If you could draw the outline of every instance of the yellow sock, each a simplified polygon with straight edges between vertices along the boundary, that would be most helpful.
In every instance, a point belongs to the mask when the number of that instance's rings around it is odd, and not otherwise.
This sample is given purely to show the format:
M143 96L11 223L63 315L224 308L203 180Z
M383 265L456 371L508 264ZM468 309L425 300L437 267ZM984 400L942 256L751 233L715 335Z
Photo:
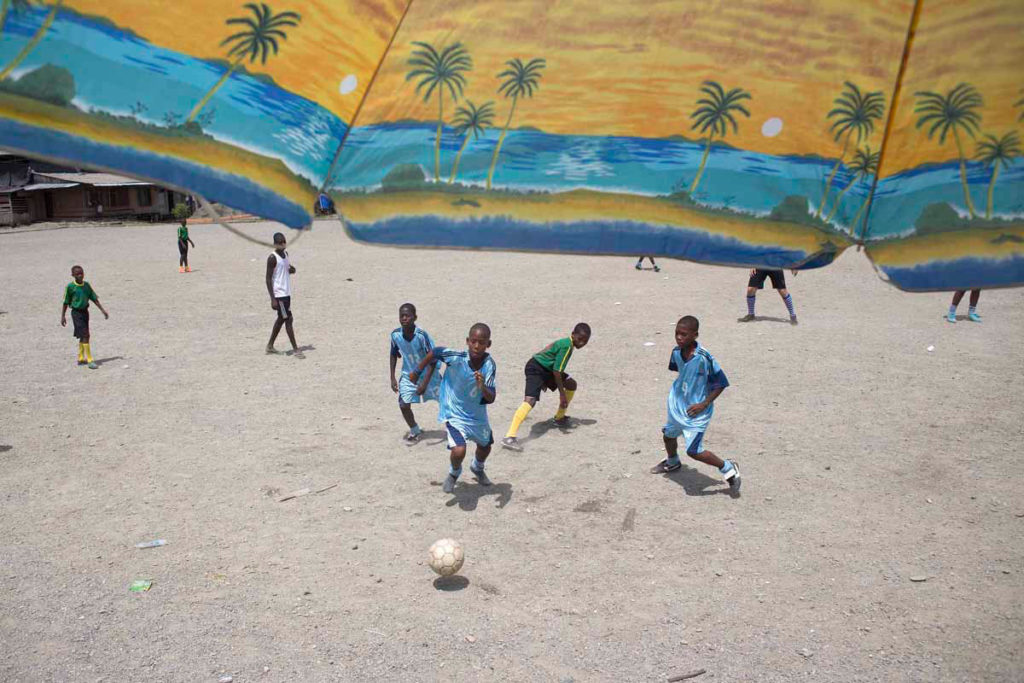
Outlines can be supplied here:
M91 353L90 344L85 342L82 346L84 350L86 360L90 363L94 362Z
M567 390L566 393L567 405L566 409L559 408L555 415L555 419L561 419L565 417L566 411L568 404L572 401L575 392Z
M505 438L515 437L521 425L529 413L532 409L532 407L529 403L524 401L517 410Z
M78 361L82 363L85 359L84 349L84 345L79 341L78 348Z

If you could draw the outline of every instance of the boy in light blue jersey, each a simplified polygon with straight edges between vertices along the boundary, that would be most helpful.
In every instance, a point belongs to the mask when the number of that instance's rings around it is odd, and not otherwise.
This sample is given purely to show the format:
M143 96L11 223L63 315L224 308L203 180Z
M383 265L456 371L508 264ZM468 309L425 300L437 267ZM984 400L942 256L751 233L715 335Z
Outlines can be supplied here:
M485 406L495 401L496 389L495 381L496 365L487 351L491 346L490 329L486 324L477 323L470 329L467 341L468 351L458 351L442 347L434 347L408 377L414 383L419 380L419 373L438 360L446 365L441 386L439 420L445 424L450 452L450 468L442 488L446 494L453 493L466 455L468 440L477 443L475 456L470 469L481 486L490 486L491 482L484 471L484 465L494 441Z
M741 481L738 468L730 460L723 460L703 447L703 436L713 414L713 403L730 383L712 355L697 342L699 322L694 316L685 316L677 322L675 333L677 344L670 357L669 370L679 373L668 395L668 420L662 431L667 457L650 470L655 474L664 474L682 468L678 452L678 440L681 435L685 440L687 456L719 469L734 495L738 494Z
M434 347L433 341L426 331L416 326L417 315L415 305L406 302L399 308L399 321L401 326L392 331L390 338L391 345L390 356L390 377L392 390L399 395L400 412L410 428L403 440L409 447L420 440L423 432L416 421L410 404L439 399L441 378L439 373L435 373L436 364L432 364L418 383L411 381L409 375ZM401 379L396 379L395 372L398 358L402 359Z

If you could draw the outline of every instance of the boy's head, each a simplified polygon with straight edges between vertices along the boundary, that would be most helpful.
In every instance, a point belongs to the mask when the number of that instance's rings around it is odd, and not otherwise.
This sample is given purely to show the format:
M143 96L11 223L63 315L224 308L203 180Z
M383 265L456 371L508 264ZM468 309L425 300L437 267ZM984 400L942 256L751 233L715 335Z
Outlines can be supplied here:
M485 356L487 351L491 345L491 331L488 325L481 323L476 323L471 327L466 341L471 359L478 360Z
M677 344L680 348L686 348L695 342L698 336L699 326L699 320L693 316L684 316L677 321L675 332L675 336Z
M574 328L571 335L571 339L574 347L578 349L583 348L589 341L591 334L591 328L586 322L579 322Z
M84 279L84 272L83 268L79 265L74 265L71 269L71 274L76 283L81 284Z
M414 326L417 319L416 307L410 303L403 303L399 309L399 321L401 326L406 329L410 329Z
M286 239L283 233L278 232L273 235L273 241L275 248L279 250L284 248L286 244Z

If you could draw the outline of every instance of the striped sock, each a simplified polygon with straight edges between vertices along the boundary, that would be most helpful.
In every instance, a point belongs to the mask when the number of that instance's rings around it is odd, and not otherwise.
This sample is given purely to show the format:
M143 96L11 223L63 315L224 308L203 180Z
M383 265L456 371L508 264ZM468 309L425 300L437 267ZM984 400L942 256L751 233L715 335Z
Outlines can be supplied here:
M450 463L449 468L449 474L456 479L460 476L462 472L462 468L455 469Z
M955 316L957 308L957 306L951 304L948 311L949 315Z
M478 472L483 471L484 467L484 463L478 461L476 457L474 456L471 466L471 469Z
M969 314L972 315L976 315L976 307L974 306L969 306Z
M746 298L748 313L748 315L753 316L755 313L755 309L756 295L754 296L747 296Z
M795 316L795 312L791 294L787 294L783 299L789 313L791 317Z

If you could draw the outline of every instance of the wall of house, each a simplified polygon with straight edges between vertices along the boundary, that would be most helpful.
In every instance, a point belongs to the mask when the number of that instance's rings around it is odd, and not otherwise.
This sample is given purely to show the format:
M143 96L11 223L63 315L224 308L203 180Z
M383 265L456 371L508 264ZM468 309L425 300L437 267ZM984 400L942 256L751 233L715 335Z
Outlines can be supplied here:
M166 192L160 188L149 186L132 186L117 188L94 188L86 186L48 191L52 194L53 220L93 219L117 217L155 216L160 217L169 215L167 204ZM149 204L140 201L148 190ZM45 207L41 214L45 215Z

